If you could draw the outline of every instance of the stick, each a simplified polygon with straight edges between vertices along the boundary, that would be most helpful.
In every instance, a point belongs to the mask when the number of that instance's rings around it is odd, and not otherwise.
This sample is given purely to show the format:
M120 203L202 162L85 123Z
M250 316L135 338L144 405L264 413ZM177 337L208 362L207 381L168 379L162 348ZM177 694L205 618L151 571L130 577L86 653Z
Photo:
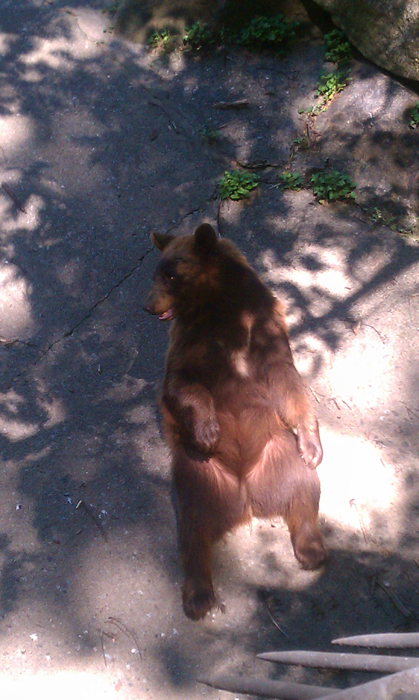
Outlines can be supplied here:
M105 541L107 541L107 535L100 520L98 520L92 511L84 502L85 501L80 500L76 506L76 510L80 507L82 508L91 519L98 528L100 531Z
M375 584L379 586L388 596L398 611L408 619L412 617L412 612L408 609L404 605L400 600L396 594L387 586L382 583L379 578L376 578Z
M269 617L272 622L283 635L288 638L288 634L282 629L275 619L270 610L267 603L265 601L265 607Z
M141 652L138 638L135 632L125 625L125 623L118 618L112 617L108 617L105 623L112 624L114 625L129 638L132 639L137 649L140 658L142 658L142 654Z
M354 670L387 673L393 673L417 667L419 666L419 658L407 657L383 656L363 654L338 653L326 652L295 651L287 651L283 652L268 652L258 655L258 658L265 660L288 664L301 665L306 667Z
M219 675L211 679L205 678L197 678L198 682L222 690L226 690L230 692L262 696L284 700L311 700L315 698L320 698L333 694L337 691L331 688L303 685L293 683L261 679L246 677L235 677L227 675Z
M14 193L6 183L2 183L1 187L3 190L10 198L16 206L22 213L26 213L26 209L23 207Z
M223 101L216 103L212 104L213 108L222 110L235 109L240 109L244 108L248 106L248 101L244 99L240 100L239 100L232 102L227 102Z
M372 634L353 636L336 639L331 642L334 644L354 646L376 648L419 648L419 633L384 633L380 634Z

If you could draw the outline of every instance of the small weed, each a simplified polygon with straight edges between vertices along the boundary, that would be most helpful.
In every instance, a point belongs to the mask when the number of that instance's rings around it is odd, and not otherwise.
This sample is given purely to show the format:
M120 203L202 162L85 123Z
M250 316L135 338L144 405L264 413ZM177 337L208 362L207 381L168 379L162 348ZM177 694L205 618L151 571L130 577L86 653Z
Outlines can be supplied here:
M303 185L302 179L299 173L292 173L289 171L285 171L279 175L280 184L283 189L288 189L296 191L300 191Z
M225 199L229 198L236 201L248 197L251 191L259 185L259 177L253 173L244 172L244 171L233 170L231 171L225 171L224 175L218 183L218 186L221 199Z
M175 42L175 38L168 28L163 30L155 32L152 34L148 41L149 46L152 48L157 48L162 50L166 52L170 52L174 48Z
M374 207L371 215L371 219L373 222L382 224L390 228L391 230L401 232L405 232L405 228L398 226L395 222L397 221L397 217L393 215L393 216L387 214L382 212L378 207Z
M219 131L213 127L209 126L205 126L198 132L203 140L211 144L215 143L220 139L221 135L220 131Z
M255 50L266 48L278 50L287 42L295 38L296 28L299 23L287 21L281 13L273 17L260 16L253 19L245 26L236 32L225 26L220 27L217 31L211 29L207 24L198 22L186 27L182 42L184 50L189 50L212 46L220 46L225 44L239 46ZM160 48L168 51L174 49L175 39L167 29L152 35L148 44L153 48Z
M260 16L253 19L235 35L234 40L235 44L249 48L257 49L266 48L277 48L286 41L291 40L295 38L295 29L298 23L287 21L281 13L273 17Z
M348 71L337 70L330 73L322 74L316 87L315 97L322 97L321 101L317 104L312 106L306 110L301 108L297 110L299 114L317 115L321 112L325 112L328 103L348 85L349 75Z
M386 222L386 217L378 207L374 207L371 216L372 221L375 222ZM395 218L396 217L391 217L391 223Z
M302 135L293 140L293 143L299 147L299 148L303 148L307 147L307 137L306 135Z
M197 22L185 28L185 34L183 37L183 44L185 48L196 49L215 44L217 40L217 37L215 33L209 29L207 24L201 24Z
M336 170L323 171L313 174L310 181L314 194L319 201L324 200L332 201L336 200L353 199L355 198L354 190L357 184L346 174Z
M412 128L416 128L419 124L419 101L411 111L410 116L410 127Z
M325 56L326 60L336 63L343 63L348 61L352 55L351 47L344 34L341 30L335 29L329 33L324 35L325 46L326 50Z
M310 145L308 136L304 134L300 136L293 140L293 144L295 145L295 150L306 150L308 149Z
M336 70L334 72L321 75L317 87L315 94L316 97L321 96L325 102L329 102L332 98L346 87L348 83L347 81L348 75L345 71Z

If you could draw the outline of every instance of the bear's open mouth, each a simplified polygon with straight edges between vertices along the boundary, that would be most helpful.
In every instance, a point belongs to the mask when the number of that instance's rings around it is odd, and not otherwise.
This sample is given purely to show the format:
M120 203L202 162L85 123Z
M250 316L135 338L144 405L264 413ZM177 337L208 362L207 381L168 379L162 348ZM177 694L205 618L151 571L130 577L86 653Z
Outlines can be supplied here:
M164 321L168 320L172 320L172 319L174 316L174 312L173 308L169 308L168 310L159 315L159 320L164 320Z

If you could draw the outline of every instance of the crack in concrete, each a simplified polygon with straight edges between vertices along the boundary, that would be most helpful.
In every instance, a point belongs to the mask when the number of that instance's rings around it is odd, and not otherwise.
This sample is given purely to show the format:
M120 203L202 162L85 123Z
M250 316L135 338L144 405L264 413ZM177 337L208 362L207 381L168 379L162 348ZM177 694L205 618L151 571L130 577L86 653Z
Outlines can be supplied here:
M14 376L5 391L9 391L17 380L24 377L31 370L39 364L50 352L53 348L67 338L72 336L83 324L92 317L96 309L100 307L112 294L116 290L141 267L145 259L154 249L149 247L139 259L136 265L133 267L119 280L96 302L92 306L78 322L71 328L66 331L58 338L48 345L48 346L32 364ZM167 229L166 234L179 226L184 220L196 213L204 212L207 204L214 198L210 197L204 201L203 205L200 205L180 216L177 222ZM26 343L28 346L33 344Z
M56 345L66 338L71 337L78 328L86 321L91 318L97 308L107 300L116 289L117 289L139 269L147 255L151 253L153 249L149 248L142 256L137 264L117 282L113 285L109 291L91 307L88 311L72 328L68 330L59 338L53 341L37 360L33 363L32 368L39 364L51 350Z
M149 248L139 259L136 265L129 270L121 279L116 282L106 294L98 300L78 322L50 344L32 364L14 376L5 390L5 392L9 391L17 380L23 377L43 360L54 347L65 339L72 336L75 332L83 323L91 318L97 308L107 300L111 295L117 289L139 269L147 256L152 252L153 248Z

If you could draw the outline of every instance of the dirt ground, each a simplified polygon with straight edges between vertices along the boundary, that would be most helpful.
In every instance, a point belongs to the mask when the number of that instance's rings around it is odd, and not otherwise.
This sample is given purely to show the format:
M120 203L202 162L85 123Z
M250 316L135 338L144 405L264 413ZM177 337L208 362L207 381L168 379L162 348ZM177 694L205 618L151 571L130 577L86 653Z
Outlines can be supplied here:
M256 659L258 652L285 649L329 649L332 638L358 633L418 629L419 573L419 359L418 134L409 125L409 113L419 99L416 91L357 57L352 60L350 84L323 112L309 122L301 110L315 104L315 85L326 66L321 32L310 26L284 57L236 50L162 55L114 38L101 0L0 0L0 223L0 440L2 453L0 503L0 695L22 699L39 692L45 698L189 698L228 699L236 696L197 684L196 678L222 672L290 679L340 687L356 683L360 675L278 667ZM156 397L163 364L168 327L143 313L142 306L158 258L149 241L150 229L186 233L205 220L238 244L261 275L286 303L292 344L299 368L313 388L326 455L318 471L322 482L321 521L330 560L322 572L301 572L292 555L288 535L282 522L255 522L226 539L216 552L215 581L226 610L195 624L184 618L180 601L181 574L177 560L174 516L170 501L169 458L162 439ZM306 186L299 192L278 188L278 176L291 162L307 181L313 170L324 167L346 171L357 184L355 203L320 204ZM262 161L261 184L246 202L219 201L216 185L225 170ZM213 144L204 142L199 131L206 125L220 130L221 137ZM219 110L214 104L246 99L243 110ZM305 149L293 142L304 135Z

